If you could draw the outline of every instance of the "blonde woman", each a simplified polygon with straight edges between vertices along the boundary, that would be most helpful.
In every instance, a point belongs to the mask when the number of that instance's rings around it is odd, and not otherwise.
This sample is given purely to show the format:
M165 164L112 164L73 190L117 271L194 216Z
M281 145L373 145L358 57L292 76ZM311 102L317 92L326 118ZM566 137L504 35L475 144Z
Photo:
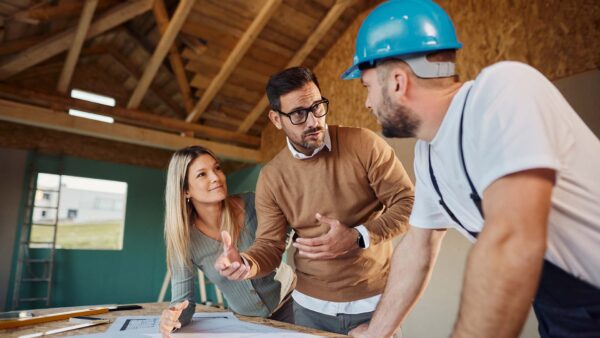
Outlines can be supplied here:
M172 330L188 324L195 310L194 279L194 271L199 268L222 292L231 310L241 315L266 317L271 319L293 323L293 312L290 294L295 283L295 277L290 267L282 263L275 279L275 272L257 279L238 281L231 281L221 276L214 268L214 263L226 248L233 246L243 251L254 243L257 224L254 206L254 193L249 193L233 196L227 196L226 179L219 162L212 152L199 146L192 146L177 151L172 157L168 169L166 189L165 237L167 252L167 264L172 273L171 286L172 299L171 306L162 312L160 329L163 336L168 336Z

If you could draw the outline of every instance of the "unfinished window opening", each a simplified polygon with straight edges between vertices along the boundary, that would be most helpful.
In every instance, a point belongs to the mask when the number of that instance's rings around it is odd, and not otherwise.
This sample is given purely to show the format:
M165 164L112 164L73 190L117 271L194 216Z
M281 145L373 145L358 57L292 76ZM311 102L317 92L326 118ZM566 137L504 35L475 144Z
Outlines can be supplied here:
M53 240L54 226L56 226L56 249L121 250L123 246L124 223L127 189L127 183L123 182L55 174L39 173L37 178L30 239L32 248L41 248L50 247Z

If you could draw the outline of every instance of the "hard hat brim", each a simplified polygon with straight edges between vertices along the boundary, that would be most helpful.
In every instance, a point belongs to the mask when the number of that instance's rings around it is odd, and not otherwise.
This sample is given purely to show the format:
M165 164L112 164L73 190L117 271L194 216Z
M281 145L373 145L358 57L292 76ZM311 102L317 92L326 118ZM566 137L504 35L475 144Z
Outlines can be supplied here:
M358 64L354 64L341 74L341 79L344 80L349 80L356 79L361 77L361 72L358 67Z

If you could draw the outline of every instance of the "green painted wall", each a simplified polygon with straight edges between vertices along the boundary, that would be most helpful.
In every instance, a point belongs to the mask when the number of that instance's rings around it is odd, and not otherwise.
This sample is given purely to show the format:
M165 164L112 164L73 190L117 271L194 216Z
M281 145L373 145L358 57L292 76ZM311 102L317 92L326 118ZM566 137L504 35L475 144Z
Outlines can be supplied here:
M104 250L57 250L54 273L53 306L66 306L96 304L141 302L156 301L165 272L165 250L162 235L164 208L163 195L165 180L164 171L155 169L68 157L62 159L63 174L77 176L122 181L128 183L123 250L118 251ZM35 160L37 171L59 174L60 161L58 157L37 155ZM12 284L9 290L8 305L12 298ZM41 250L36 250L34 254L41 255ZM16 262L16 249L14 259Z
M62 162L62 174L127 182L128 185L123 249L119 251L99 250L57 250L52 299L52 307L100 304L153 302L157 299L166 270L163 232L165 171L156 169L69 157L63 157ZM231 194L255 190L257 177L261 167L256 166L228 175L228 186ZM39 172L59 174L60 159L55 156L36 155L35 166ZM17 255L17 244L20 234L17 230L11 280L7 296L6 307L10 308ZM210 284L207 291L209 300L215 303L216 297ZM21 203L21 219L23 219L25 202L25 197ZM37 250L31 254L42 255L42 250ZM36 303L21 308L35 308ZM28 190L28 182L24 182L24 191ZM166 300L170 300L170 289L166 295ZM37 303L38 307L45 307Z
M253 191L253 193L256 189L256 185L259 173L262 168L262 165L256 165L251 167L231 173L227 176L228 194L236 194Z

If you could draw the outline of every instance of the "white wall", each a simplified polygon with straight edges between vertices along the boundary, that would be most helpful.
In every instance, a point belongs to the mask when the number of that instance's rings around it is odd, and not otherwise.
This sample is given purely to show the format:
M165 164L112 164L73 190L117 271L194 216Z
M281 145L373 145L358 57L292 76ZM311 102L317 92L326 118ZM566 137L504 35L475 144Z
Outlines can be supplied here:
M466 259L471 246L470 242L455 230L450 230L446 236L429 286L421 299L403 325L404 338L433 337L447 337L451 332L458 310ZM556 81L555 84L586 123L596 135L600 136L600 71L595 70ZM387 139L404 165L406 170L414 182L413 160L415 139ZM531 310L520 338L537 338L537 320Z
M403 324L404 338L427 337L448 337L457 317L466 259L472 244L456 230L450 229L446 236L429 286L420 301ZM538 338L537 323L535 316L531 310L525 327L520 338Z
M26 164L27 152L20 150L4 149L0 148L0 187L2 190L0 194L0 311L5 311L5 304L7 297L8 286L10 283L10 273L12 265L13 251L17 226L18 215L22 193L24 176L26 172Z
M595 134L600 139L600 70L594 70L582 73L555 81L554 83L563 94L570 104Z

